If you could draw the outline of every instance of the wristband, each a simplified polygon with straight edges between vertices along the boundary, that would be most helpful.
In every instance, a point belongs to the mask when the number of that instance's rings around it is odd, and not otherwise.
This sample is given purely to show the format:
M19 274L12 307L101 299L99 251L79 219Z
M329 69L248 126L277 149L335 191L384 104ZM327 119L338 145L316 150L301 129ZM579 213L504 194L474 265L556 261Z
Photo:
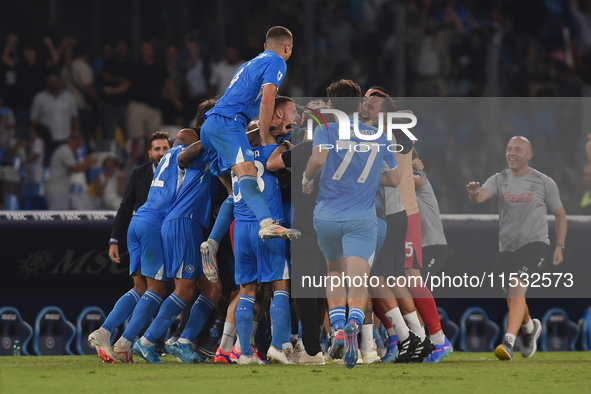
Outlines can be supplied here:
M565 246L565 244L563 243L556 243L556 247L558 247L564 250Z
M109 241L109 245L118 245L118 241L117 239L111 238Z
M286 149L286 150L290 150L291 148L291 144L286 140L287 141L283 141L282 144Z
M304 171L303 175L302 184L303 186L307 186L313 181L311 180L306 178L305 173Z

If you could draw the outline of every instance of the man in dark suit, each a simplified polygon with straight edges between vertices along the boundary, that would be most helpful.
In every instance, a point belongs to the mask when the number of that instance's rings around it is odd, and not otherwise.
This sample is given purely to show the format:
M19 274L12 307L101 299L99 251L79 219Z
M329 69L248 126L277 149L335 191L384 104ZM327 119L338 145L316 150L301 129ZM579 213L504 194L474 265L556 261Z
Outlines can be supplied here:
M146 202L151 183L156 169L161 159L170 148L170 139L168 133L160 131L153 133L149 141L150 145L149 156L151 161L141 166L135 168L132 172L123 198L115 219L109 243L109 256L112 261L116 263L120 263L119 242L127 237L127 230L134 212ZM131 275L134 279L134 287L141 295L146 291L146 284L142 275Z

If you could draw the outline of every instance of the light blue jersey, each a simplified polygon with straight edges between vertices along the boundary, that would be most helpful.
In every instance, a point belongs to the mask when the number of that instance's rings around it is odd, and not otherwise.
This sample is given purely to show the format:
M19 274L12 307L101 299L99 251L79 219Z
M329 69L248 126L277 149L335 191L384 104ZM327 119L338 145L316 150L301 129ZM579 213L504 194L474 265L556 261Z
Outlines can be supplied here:
M266 50L253 59L241 66L237 71L223 95L212 109L206 113L206 117L212 114L216 114L234 119L236 115L241 115L245 118L247 123L259 114L261 97L262 97L262 87L268 84L273 84L279 87L286 73L286 62L274 51Z
M185 147L181 145L176 145L169 150L162 158L154 174L149 191L146 203L140 207L134 216L134 220L139 220L151 223L160 227L165 218L168 210L175 201L178 189L180 185L179 179L179 169L177 163L177 157L182 152Z
M390 144L384 133L378 139L370 141L364 141L354 135L352 125L350 139L346 140L339 140L339 123L330 123L327 130L318 126L315 130L313 143L314 147L321 146L321 149L328 149L328 156L321 174L317 204L314 213L315 219L334 221L357 220L376 220L376 194L379 184L381 172L397 168L397 162L394 154L387 149ZM364 135L373 135L377 133L377 129L359 122L358 128L360 133ZM354 118L349 117L351 125Z
M213 199L217 197L220 184L220 180L209 171L209 156L204 152L191 162L187 169L179 171L179 184L182 177L182 184L178 191L177 198L170 208L166 216L165 221L176 219L191 219L197 222L205 228L209 228L210 222L212 203Z
M279 182L277 177L266 169L266 164L269 157L273 151L277 148L278 144L268 144L270 145L253 148L255 166L257 171L257 180L258 186L264 196L270 212L273 218L277 218L282 223L286 223L286 218L284 218ZM254 213L244 201L240 192L238 184L238 178L232 172L232 183L234 194L234 213L236 221L258 221Z

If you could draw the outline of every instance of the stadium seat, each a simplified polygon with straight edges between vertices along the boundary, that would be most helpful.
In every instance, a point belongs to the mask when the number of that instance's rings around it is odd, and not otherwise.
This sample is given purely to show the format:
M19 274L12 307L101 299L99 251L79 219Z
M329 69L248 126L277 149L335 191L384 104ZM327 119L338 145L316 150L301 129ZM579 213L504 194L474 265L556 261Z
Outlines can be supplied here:
M478 307L471 307L466 310L462 316L460 322L460 349L465 352L482 352L493 351L495 343L499 335L500 331L498 325L490 320L484 310Z
M27 345L33 335L33 331L30 325L23 321L17 309L13 307L2 307L0 310L0 335L1 337L0 356L13 355L13 349L14 341L17 339L20 343L22 355L29 355L27 349Z
M49 306L41 310L36 319L35 324L35 330L33 342L33 349L37 355L75 355L70 349L70 346L76 334L76 327L66 319L61 309L55 306Z
M95 306L91 306L84 309L77 318L76 329L76 350L79 355L90 355L96 353L95 349L88 344L88 336L94 331L100 328L105 319L105 315L101 308Z
M41 183L27 183L23 185L23 191L24 195L23 202L23 210L48 210L47 203L43 195L43 191L44 185Z
M460 333L460 329L458 325L449 319L444 309L440 307L437 307L437 312L438 310L439 317L444 334L452 345L453 347Z
M540 338L540 346L543 351L572 351L576 350L576 344L580 331L579 326L570 320L567 314L563 309L557 308L552 308L546 312L542 320L543 329Z
M522 336L518 334L516 337L514 345L514 351L520 351L520 350L522 343ZM503 329L503 334L505 334L507 329L507 323L508 313L507 313L504 318L503 321L503 325L504 331Z
M591 329L590 331L591 323L591 306L585 310L585 311L578 323L580 329L581 335L581 349L587 351L591 350Z

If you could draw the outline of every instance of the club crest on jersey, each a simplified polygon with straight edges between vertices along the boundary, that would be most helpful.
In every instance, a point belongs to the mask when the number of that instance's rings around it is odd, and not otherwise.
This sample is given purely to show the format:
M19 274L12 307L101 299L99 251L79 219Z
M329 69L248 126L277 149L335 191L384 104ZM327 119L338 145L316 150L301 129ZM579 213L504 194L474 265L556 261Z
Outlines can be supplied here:
M277 81L280 81L283 76L282 72L280 71L278 71L277 77Z
M254 152L250 149L247 149L246 152L247 155L250 156L254 156Z

